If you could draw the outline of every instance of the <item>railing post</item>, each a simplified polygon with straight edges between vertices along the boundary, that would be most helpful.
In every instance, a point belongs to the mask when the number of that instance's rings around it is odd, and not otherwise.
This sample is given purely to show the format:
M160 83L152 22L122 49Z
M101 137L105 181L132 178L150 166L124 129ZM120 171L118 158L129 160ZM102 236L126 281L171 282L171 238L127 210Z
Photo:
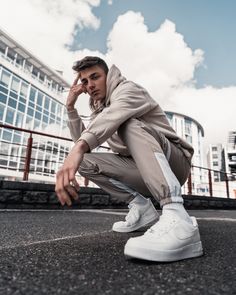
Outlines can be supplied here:
M228 178L227 173L225 173L225 177L226 189L227 198L231 197L229 195L229 182Z
M192 177L191 170L190 168L190 173L189 174L187 183L188 187L188 195L192 195Z
M209 191L211 197L213 195L212 190L212 181L211 170L208 170L208 175L209 187Z
M32 149L33 138L32 137L32 133L30 133L30 135L28 139L27 144L26 155L24 168L23 181L28 181L28 177L30 168L31 155Z

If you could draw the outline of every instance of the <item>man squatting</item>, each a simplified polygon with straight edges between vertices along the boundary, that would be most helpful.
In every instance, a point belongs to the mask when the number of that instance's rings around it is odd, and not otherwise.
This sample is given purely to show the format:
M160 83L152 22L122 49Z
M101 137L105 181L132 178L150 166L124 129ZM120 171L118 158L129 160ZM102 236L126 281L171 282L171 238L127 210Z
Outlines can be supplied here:
M62 167L57 173L56 184L56 192L61 205L71 205L71 198L77 199L79 185L76 180L75 175L77 171L82 175L96 184L112 196L129 202L129 211L124 221L114 223L112 229L117 232L132 232L150 224L154 224L143 235L129 239L125 245L124 252L125 256L154 261L175 261L203 255L203 251L196 219L189 216L183 205L183 199L181 193L181 187L185 182L190 171L193 149L186 141L179 137L170 125L165 114L159 105L149 94L146 89L122 76L120 70L113 64L109 70L105 61L98 57L87 56L74 64L73 68L78 74L71 88L67 98L68 124L72 138L75 143ZM86 129L74 105L81 93L87 93L90 97L91 121ZM96 153L91 151L106 141L114 153ZM152 195L159 203L163 211L160 217L150 199L145 198L144 195Z

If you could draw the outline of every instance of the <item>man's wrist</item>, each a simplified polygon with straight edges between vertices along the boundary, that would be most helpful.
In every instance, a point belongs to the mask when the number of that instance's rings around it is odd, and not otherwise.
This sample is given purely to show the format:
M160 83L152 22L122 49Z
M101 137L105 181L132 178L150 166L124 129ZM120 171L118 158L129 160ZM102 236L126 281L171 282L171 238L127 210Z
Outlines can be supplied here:
M67 113L68 112L70 112L75 110L74 106L66 106Z
M90 150L89 146L85 140L81 139L82 140L77 141L75 145L76 145L76 147L80 153L81 152L85 153L88 152Z

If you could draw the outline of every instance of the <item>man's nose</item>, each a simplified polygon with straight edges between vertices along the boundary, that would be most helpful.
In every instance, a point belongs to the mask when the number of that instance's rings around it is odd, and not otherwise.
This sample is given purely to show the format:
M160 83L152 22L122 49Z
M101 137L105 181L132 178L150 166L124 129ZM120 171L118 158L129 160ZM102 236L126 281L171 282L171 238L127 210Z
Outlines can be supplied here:
M93 82L92 80L88 82L88 85L89 89L93 89L95 86L94 80Z

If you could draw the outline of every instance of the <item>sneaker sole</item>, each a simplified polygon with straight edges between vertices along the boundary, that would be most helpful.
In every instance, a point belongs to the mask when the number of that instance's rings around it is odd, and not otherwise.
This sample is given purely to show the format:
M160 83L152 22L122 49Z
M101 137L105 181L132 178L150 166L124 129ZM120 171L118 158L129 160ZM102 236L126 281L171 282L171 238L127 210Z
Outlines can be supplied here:
M182 248L176 250L162 251L140 248L132 246L126 245L124 251L125 256L132 258L136 258L146 260L160 262L168 262L177 261L190 258L198 257L203 255L203 250L201 241L196 243L188 245Z
M127 233L135 231L151 224L159 219L159 215L156 216L148 220L142 221L144 222L140 224L140 223L134 226L127 228L118 228L116 229L112 228L112 230L116 232Z

